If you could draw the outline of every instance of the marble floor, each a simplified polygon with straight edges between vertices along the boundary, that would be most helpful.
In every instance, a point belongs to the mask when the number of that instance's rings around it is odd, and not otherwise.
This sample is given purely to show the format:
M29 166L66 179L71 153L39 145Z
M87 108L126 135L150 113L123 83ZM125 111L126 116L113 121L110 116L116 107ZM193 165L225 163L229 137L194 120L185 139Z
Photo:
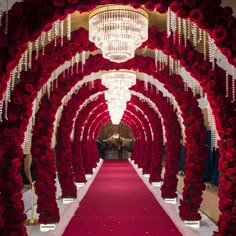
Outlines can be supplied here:
M167 213L183 235L186 236L209 236L213 234L213 231L216 231L217 229L216 225L209 219L204 215L202 213L202 219L200 223L200 228L196 229L189 227L185 226L185 224L180 219L178 214L179 200L181 199L181 195L179 195L176 204L169 204L164 201L161 197L161 192L159 187L153 186L149 183L147 176L143 176L140 170L131 162L137 173L144 182L149 189L153 194L159 203ZM73 216L75 211L79 206L80 202L85 195L94 179L102 164L102 160L94 171L94 174L86 176L87 180L88 180L86 184L82 186L78 186L77 199L71 203L67 204L63 204L63 200L58 200L58 206L60 210L60 214L61 218L59 223L56 225L56 229L46 232L40 232L40 225L30 226L26 226L27 230L28 236L58 236L62 235L68 223ZM27 212L29 219L31 216L31 211ZM57 195L60 196L60 188L59 188ZM37 219L37 213L36 216Z

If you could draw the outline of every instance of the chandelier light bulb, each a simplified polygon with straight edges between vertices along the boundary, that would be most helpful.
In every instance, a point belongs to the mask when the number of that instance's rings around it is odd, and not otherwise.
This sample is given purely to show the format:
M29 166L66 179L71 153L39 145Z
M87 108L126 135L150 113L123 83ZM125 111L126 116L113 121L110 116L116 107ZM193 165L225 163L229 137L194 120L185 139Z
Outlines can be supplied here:
M135 51L142 43L148 39L148 16L147 12L142 9L135 9L131 6L113 5L109 5L102 7L100 7L91 12L89 16L89 40L95 43L96 46L102 50L103 57L111 61L119 63L124 62L134 57Z

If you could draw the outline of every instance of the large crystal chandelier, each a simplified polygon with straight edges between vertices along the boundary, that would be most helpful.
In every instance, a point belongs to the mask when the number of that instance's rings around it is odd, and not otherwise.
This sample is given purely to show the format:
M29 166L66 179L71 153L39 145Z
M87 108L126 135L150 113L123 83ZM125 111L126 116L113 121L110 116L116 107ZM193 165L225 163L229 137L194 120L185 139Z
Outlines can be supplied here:
M134 57L134 52L143 42L147 40L148 36L148 13L141 9L135 9L130 6L112 5L102 7L98 8L91 12L89 16L89 40L95 43L96 46L102 50L103 57L111 61L121 63L119 62L124 62Z
M134 85L135 85L136 81L136 74L132 71L122 70L120 71L110 71L103 73L101 77L102 81L102 84L108 88L108 89L105 93L105 98L107 101L108 108L111 120L113 124L119 124L126 109L126 105L127 101L129 101L131 97L131 94L129 88Z

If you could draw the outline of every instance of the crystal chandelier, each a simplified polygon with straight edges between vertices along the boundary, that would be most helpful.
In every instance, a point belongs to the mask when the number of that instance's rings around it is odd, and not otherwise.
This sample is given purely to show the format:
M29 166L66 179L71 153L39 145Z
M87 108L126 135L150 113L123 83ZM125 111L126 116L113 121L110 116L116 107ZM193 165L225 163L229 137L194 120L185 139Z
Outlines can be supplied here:
M111 61L121 63L119 62L124 62L134 57L134 52L142 43L148 39L148 13L141 9L135 9L130 6L112 5L102 7L98 8L91 12L89 16L89 40L95 43L96 46L102 50L103 57Z
M126 104L131 98L131 94L129 88L136 84L136 75L134 71L121 70L119 71L112 71L104 72L101 76L102 84L108 88L108 89L105 93L105 98L107 101L108 108L111 120L113 124L119 124L126 109Z
M109 89L117 89L117 87L120 89L128 89L134 85L136 84L136 75L134 71L122 70L118 71L112 71L104 72L101 76L102 84Z

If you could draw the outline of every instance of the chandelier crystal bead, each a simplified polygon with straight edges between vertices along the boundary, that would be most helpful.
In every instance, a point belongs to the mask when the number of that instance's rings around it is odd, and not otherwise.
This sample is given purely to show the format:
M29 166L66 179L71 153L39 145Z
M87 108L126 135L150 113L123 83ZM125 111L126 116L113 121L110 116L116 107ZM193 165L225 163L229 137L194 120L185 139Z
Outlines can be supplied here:
M142 43L148 39L148 13L141 9L135 9L130 6L109 5L102 7L98 8L91 12L89 16L89 40L95 43L96 46L102 50L103 57L111 61L119 63L124 62L134 57L134 52Z

